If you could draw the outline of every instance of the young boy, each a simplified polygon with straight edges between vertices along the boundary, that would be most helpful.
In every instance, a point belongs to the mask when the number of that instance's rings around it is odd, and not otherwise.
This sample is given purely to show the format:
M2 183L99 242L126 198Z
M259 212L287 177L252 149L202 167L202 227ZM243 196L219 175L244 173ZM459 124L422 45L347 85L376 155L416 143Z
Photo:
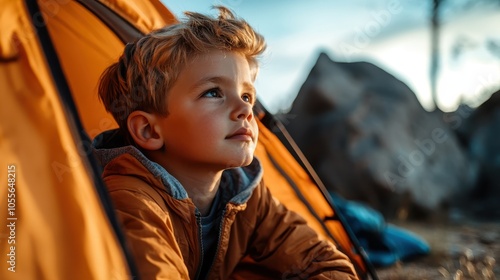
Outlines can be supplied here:
M107 110L112 113L119 125L119 130L105 132L95 139L96 155L104 166L103 177L130 245L142 279L226 279L238 276L242 260L246 257L269 273L268 277L276 279L356 279L352 264L333 244L319 240L317 235L300 216L288 210L272 197L262 181L262 170L258 160L252 156L257 142L258 130L252 108L256 100L254 84L258 68L257 58L265 49L265 40L244 21L237 18L225 7L218 7L220 15L215 18L196 13L186 13L188 19L153 32L126 47L122 56L103 73L99 87L99 94Z

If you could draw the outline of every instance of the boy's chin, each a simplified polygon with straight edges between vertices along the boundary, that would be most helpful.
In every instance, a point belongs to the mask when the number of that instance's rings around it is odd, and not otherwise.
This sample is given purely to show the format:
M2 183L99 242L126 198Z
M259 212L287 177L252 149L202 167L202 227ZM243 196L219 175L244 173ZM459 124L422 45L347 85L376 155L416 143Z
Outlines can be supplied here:
M251 164L253 160L253 155L248 157L247 157L239 161L237 161L229 162L226 169L230 169L240 167L245 167Z

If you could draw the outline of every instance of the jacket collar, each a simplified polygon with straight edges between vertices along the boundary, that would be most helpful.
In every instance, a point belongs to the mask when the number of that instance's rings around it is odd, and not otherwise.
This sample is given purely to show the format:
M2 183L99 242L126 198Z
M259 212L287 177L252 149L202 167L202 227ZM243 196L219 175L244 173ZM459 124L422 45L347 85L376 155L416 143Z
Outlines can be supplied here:
M178 200L187 199L188 195L181 183L159 164L150 160L137 148L124 142L125 137L117 130L105 131L96 137L93 142L93 152L97 159L105 169L108 164L120 164L119 160L114 161L123 155L128 154L132 156L150 172L155 178L159 179L169 195ZM223 187L223 203L243 204L249 199L253 191L262 179L262 169L259 160L255 157L249 166L230 169L224 171L222 181L225 183L220 187ZM127 174L120 174L125 175L142 177L146 174L133 174L128 170ZM133 170L137 172L142 172L139 170Z

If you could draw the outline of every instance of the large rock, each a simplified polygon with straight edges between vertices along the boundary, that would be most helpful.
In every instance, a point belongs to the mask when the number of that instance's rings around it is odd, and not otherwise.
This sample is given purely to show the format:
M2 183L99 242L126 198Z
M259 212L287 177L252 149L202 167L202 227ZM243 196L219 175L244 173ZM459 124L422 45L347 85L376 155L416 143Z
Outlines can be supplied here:
M440 114L425 111L411 90L403 83L388 73L372 64L364 62L350 63L342 63L331 61L326 54L322 53L299 92L288 114L279 116L326 186L348 199L363 201L382 212L387 217L398 215L430 213L453 203L471 190L475 170L469 166L466 155L458 143L455 134L442 119Z
M477 183L476 187L467 204L463 206L471 209L476 218L500 218L500 179L499 175L500 167L500 91L497 91L484 103L474 110L465 106L461 106L456 112L444 115L444 120L450 124L451 128L456 130L464 146L468 152L470 159L478 163L479 169Z

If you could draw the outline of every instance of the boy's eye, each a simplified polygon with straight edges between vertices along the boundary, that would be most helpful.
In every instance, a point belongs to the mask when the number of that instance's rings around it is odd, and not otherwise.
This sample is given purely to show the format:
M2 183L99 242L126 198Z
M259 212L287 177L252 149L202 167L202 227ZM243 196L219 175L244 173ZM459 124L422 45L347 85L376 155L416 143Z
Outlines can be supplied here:
M222 96L219 89L215 88L209 90L204 93L203 93L202 97L217 98Z
M254 99L252 94L245 93L247 94L243 94L241 98L242 98L243 101L253 104Z

